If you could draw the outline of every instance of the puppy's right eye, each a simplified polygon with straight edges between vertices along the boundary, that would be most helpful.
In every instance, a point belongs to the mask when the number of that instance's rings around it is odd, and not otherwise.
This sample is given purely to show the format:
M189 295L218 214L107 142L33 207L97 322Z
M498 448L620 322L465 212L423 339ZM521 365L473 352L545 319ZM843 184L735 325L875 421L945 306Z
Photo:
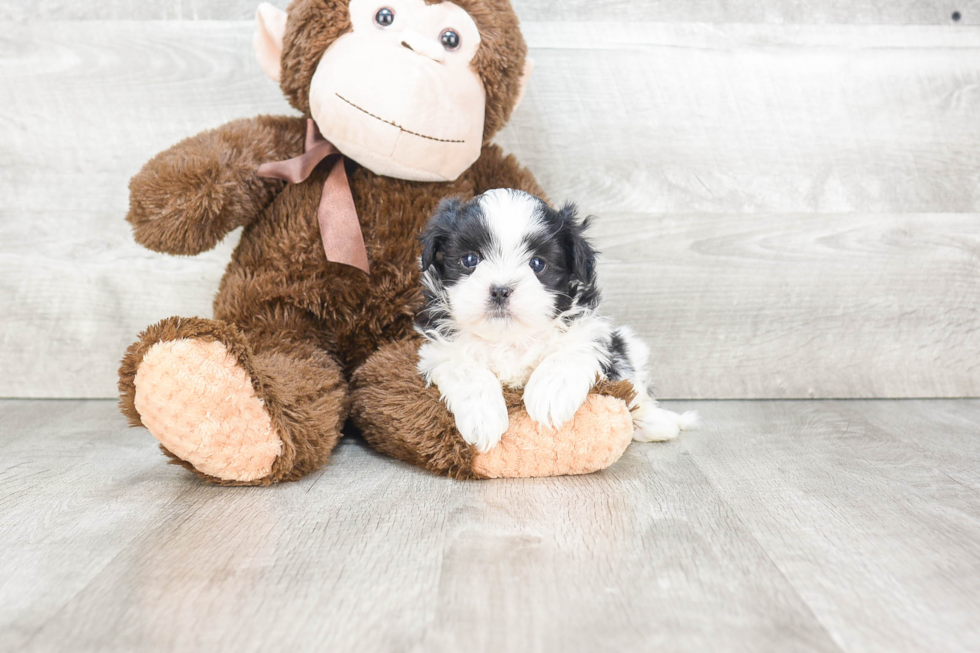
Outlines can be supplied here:
M464 267L469 268L474 268L480 263L480 258L476 254L470 253L462 257L461 262Z

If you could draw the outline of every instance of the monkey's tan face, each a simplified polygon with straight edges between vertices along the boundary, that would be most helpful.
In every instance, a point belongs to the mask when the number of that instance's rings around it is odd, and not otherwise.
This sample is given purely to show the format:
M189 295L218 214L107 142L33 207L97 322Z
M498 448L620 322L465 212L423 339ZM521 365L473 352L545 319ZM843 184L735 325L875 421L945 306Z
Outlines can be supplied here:
M379 175L419 181L454 181L478 159L482 150L487 99L483 81L473 62L482 42L476 23L467 12L451 1L428 5L424 0L349 0L350 29L335 39L322 55L310 83L309 109L321 132L346 155ZM264 2L258 9L254 44L260 65L271 78L279 82L288 14ZM519 101L531 67L528 59L521 74Z
M310 100L311 114L324 136L347 155L378 174L419 181L453 181L474 163L481 153L486 99L483 83L471 64L480 43L480 34L471 17L457 5L447 2L427 6L423 0L350 0L351 31L338 38L324 53L311 83Z

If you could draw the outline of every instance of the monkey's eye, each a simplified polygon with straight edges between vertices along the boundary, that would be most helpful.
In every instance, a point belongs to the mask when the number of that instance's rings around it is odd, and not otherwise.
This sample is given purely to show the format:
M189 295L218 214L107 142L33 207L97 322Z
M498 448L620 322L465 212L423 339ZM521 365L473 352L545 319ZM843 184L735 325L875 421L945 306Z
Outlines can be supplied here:
M533 272L537 274L542 272L546 268L546 263L542 259L535 257L530 260L529 264Z
M470 252L462 257L461 262L463 266L470 269L475 268L479 264L480 260L479 256Z
M387 7L383 7L377 11L374 19L377 26L384 28L391 26L395 18L395 14L393 10Z
M446 29L441 33L440 38L442 44L446 50L452 51L458 49L461 43L461 39L458 33L454 30L450 29Z

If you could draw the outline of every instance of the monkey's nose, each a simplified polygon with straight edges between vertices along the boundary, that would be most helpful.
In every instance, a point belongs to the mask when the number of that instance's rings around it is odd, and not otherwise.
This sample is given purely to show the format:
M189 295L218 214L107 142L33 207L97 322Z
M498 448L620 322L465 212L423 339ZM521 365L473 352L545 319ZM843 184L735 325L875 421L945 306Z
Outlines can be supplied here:
M504 304L509 298L512 292L512 288L505 286L493 285L490 289L490 295L493 302L499 304Z
M428 39L421 34L413 30L405 30L401 35L401 45L406 48L415 53L441 63L445 58L445 50L441 45L432 39Z

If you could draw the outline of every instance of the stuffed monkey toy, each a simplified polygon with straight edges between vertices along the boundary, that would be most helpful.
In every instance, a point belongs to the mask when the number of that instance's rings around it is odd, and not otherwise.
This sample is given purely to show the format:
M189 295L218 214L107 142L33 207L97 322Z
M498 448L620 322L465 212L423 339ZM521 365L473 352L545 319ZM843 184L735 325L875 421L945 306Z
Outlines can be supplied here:
M126 352L120 370L121 409L133 425L147 427L169 457L207 481L224 485L264 485L302 477L325 463L349 418L377 451L459 479L589 473L615 463L631 439L630 385L599 383L572 421L557 432L536 425L525 413L519 392L507 395L511 422L499 445L482 454L462 440L436 388L426 388L416 369L418 345L412 320L421 303L418 235L441 198L453 195L468 199L492 188L509 187L544 196L532 175L490 141L521 100L530 67L517 19L507 0L295 0L285 13L265 3L258 10L254 46L262 69L277 83L301 117L263 116L235 121L190 138L155 156L132 180L129 220L137 242L154 251L191 256L213 248L231 230L242 227L241 237L215 297L213 319L170 317L146 329Z

